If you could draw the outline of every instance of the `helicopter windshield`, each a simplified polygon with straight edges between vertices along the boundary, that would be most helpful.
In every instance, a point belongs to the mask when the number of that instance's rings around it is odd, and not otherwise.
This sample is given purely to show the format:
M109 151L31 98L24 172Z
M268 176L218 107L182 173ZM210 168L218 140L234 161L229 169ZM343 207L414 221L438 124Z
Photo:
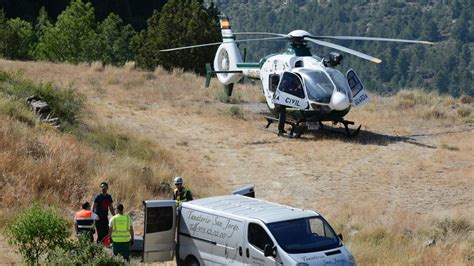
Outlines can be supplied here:
M351 95L350 92L349 94L350 88L346 79L344 75L340 72L338 70L327 68L327 72L330 76L334 83L335 83L337 91L338 91L345 94L347 96Z
M313 70L301 69L299 72L302 76L305 82L307 93L309 99L321 103L329 103L334 89L334 85L333 84L325 73L321 71Z

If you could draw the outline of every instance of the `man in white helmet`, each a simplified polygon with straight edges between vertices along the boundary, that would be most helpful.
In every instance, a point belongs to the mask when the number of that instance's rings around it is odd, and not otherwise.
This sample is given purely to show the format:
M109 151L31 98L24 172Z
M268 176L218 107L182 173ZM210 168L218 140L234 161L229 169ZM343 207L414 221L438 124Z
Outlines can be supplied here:
M174 181L176 188L173 193L173 200L175 200L178 206L181 202L185 202L193 200L193 198L190 190L187 188L183 186L183 178L178 176L178 177L175 178Z

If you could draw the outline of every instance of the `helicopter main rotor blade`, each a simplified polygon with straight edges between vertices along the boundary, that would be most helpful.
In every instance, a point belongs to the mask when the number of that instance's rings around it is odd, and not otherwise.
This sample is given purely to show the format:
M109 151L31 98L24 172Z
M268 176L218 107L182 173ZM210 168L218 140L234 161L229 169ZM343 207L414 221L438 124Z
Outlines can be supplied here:
M187 46L182 47L174 48L159 50L159 52L167 52L180 50L189 49L193 48L210 46L219 45L225 42L216 42L214 43L201 44L197 45ZM259 38L252 39L238 40L234 40L231 42L237 42L235 43L244 42L258 41L267 40L282 40L287 38L288 37L279 36L279 37Z
M316 44L328 47L345 52L357 56L375 63L381 63L382 61L381 59L373 57L369 55L359 52L343 46L323 41L310 38L306 37L305 40L312 42Z
M402 39L387 38L371 37L351 36L308 36L308 38L315 39L328 39L349 40L355 40L372 41L376 41L397 42L410 43L427 44L434 44L433 42L425 41L412 40Z
M282 34L266 32L233 32L234 35L271 35L275 36L288 37L288 38L291 37L286 34Z

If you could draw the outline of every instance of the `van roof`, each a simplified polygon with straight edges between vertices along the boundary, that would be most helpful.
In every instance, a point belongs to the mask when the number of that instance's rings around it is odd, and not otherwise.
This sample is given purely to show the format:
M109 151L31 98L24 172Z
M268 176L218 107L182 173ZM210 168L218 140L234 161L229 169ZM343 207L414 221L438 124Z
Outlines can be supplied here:
M228 195L224 196L218 196L199 199L183 203L183 207L190 205L203 207L199 209L207 209L246 218L253 218L261 220L265 223L269 223L281 221L315 216L319 216L319 214L313 211L296 208L291 207L274 203L259 199L238 195Z

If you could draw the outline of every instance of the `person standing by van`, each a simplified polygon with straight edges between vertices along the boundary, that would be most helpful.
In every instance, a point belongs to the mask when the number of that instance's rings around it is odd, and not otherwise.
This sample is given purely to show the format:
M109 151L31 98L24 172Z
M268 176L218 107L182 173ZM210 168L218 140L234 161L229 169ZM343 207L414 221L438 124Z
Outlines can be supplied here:
M131 217L123 212L124 208L123 204L117 204L117 210L118 214L112 217L109 223L109 228L108 233L112 239L112 243L113 253L116 257L116 255L121 254L126 261L130 261L130 247L133 243L134 239L134 234L132 221Z
M110 210L111 214L115 216L115 212L112 205L113 201L111 195L107 193L108 189L108 185L106 182L102 182L100 186L101 189L101 193L97 194L94 199L93 210L99 217L99 219L96 223L97 235L97 241L98 243L102 242L104 238L108 235L109 224L108 217L108 211Z
M185 202L193 200L193 198L190 190L186 187L184 187L183 182L184 184L183 178L178 176L178 177L175 178L174 181L176 187L173 193L173 201L174 199L179 207L180 202Z

